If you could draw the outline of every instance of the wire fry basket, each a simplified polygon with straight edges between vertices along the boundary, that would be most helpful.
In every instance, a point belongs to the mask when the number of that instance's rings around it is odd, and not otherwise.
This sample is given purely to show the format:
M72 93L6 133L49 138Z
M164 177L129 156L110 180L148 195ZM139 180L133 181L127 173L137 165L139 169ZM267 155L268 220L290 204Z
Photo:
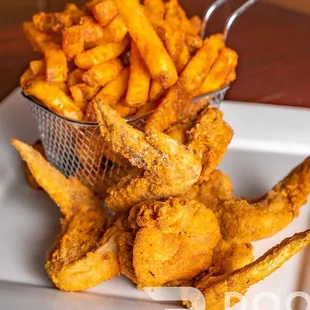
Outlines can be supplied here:
M66 176L76 176L87 186L92 189L103 198L104 198L108 188L118 183L122 177L132 173L134 169L127 160L119 155L112 152L108 147L100 134L99 124L93 123L87 123L68 120L61 116L49 110L31 98L27 97L31 112L35 120L45 152L48 161ZM228 86L218 91L194 99L193 103L202 104L202 99L208 103L218 107L222 101L228 88ZM143 131L150 114L144 116L127 118L127 123L136 128Z
M125 176L136 173L136 168L132 167L128 161L119 155L112 152L105 143L104 139L100 135L99 125L95 123L88 123L73 121L64 118L49 110L31 98L27 97L29 103L30 109L35 119L46 155L48 161L56 168L68 177L75 176L79 179L87 186L96 192L103 199L106 195L107 191L111 186L115 185ZM204 106L210 104L219 107L229 87L227 86L216 91L197 97L192 100L193 105ZM224 30L225 41L230 28L235 20L239 16L251 5L258 0L249 0L238 9L227 19ZM208 9L205 14L202 32L202 38L206 36L207 23L214 11L228 0L216 0ZM143 116L127 118L127 123L143 132L146 123L151 113Z

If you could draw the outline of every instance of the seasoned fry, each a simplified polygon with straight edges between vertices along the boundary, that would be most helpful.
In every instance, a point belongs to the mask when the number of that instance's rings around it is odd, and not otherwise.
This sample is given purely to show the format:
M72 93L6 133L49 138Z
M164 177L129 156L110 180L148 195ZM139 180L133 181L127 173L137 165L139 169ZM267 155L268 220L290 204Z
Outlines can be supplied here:
M126 68L122 70L122 71L118 76L109 82L106 86L102 88L95 98L99 98L103 102L108 105L114 108L115 106L121 99L125 94L126 93L129 75L129 68ZM89 102L86 111L86 120L93 122L96 122L96 116L93 107L93 101Z
M39 52L42 53L47 50L51 48L57 48L60 46L56 43L55 43L52 36L46 33L38 31L32 22L24 22L23 25L23 29L26 36L31 45L34 50Z
M85 16L81 18L80 24L82 28L82 34L84 41L88 48L91 47L98 45L102 39L103 35L103 30L101 26L92 18L89 16Z
M118 13L117 9L114 4L114 0L101 0L92 7L92 12L94 16L97 21L101 26L105 26L111 21L115 18Z
M123 19L120 15L118 15L107 25L103 28L102 37L102 43L114 43L121 42L125 37L128 32L126 25Z
M142 6L135 0L115 0L115 3L121 16L123 17L129 32L132 38L135 42L151 74L152 78L158 80L164 88L168 88L173 85L174 85L178 78L178 75L176 69L163 44L156 32L147 18Z
M62 47L65 54L68 60L72 60L73 58L84 50L84 44L83 31L82 27L79 25L77 26L73 26L64 30L63 34Z
M120 60L119 59L115 59L95 66L87 71L83 74L82 79L84 82L90 86L94 86L99 85L103 87L104 86L118 75L123 68L123 66Z
M124 100L122 101L121 101L114 106L114 108L118 113L121 117L125 118L131 116L135 114L137 110L137 108L133 107L127 106L125 100Z
M76 56L75 61L76 66L82 69L89 69L101 63L109 61L118 57L125 49L129 43L129 39L125 38L122 42L117 43L113 43L101 45L88 50L81 53Z
M178 8L178 12L181 20L180 26L185 33L187 33L186 40L187 44L191 51L192 52L194 52L202 46L203 44L201 37L197 34L196 30L193 26L189 19L187 17L186 13L183 8L179 5L178 0L171 0L171 2L175 2L175 4Z
M161 85L157 80L152 80L150 90L150 94L149 94L151 102L152 101L157 101L165 92L164 88Z
M145 0L144 3L145 9L158 17L162 19L164 18L165 12L166 11L164 2L162 1L164 0Z
M287 261L310 243L310 229L304 232L296 234L290 238L287 238L278 245L271 249L258 259L249 265L232 273L225 276L209 286L205 288L202 292L204 294L206 302L206 309L219 310L225 309L225 292L236 292L244 295L248 288L262 280L278 269ZM240 300L236 299L232 301L231 306L239 301Z
M128 89L126 97L126 104L132 107L138 107L142 106L147 103L149 97L150 81L151 80L149 72L145 64L135 43L133 41L131 46L130 65L130 74L128 84Z
M31 69L29 67L22 75L20 79L20 84L23 90L25 91L26 87L27 89L28 84L34 77L34 75Z
M84 72L84 71L78 68L76 68L68 74L67 84L69 88L70 87L77 84L82 82L82 76Z
M224 42L222 34L216 34L205 40L203 46L190 61L189 63L181 75L179 81L184 89L190 94L193 94L201 85L203 81L206 77L220 52L224 47Z
M29 67L33 75L44 75L46 71L45 64L46 63L42 60L35 60L30 62L30 66Z
M44 81L32 81L26 90L26 94L33 96L39 100L45 105L52 111L69 119L76 120L83 120L83 113L79 107L59 88L55 85L50 84Z
M64 29L72 26L78 23L81 17L86 14L81 10L74 4L70 3L65 8L64 12L60 13L45 13L41 12L34 15L32 20L37 29L43 32L50 33L54 33L61 34Z
M142 116L147 114L153 111L157 108L159 103L155 101L150 101L147 103L139 109L138 110L136 113L136 116Z
M209 73L200 87L193 95L198 96L218 89L224 86L229 80L234 78L234 71L237 65L238 57L237 53L233 50L228 48L224 48L215 62Z
M64 82L67 80L67 74L68 70L67 61L66 57L63 51L59 48L55 49L48 49L44 52L44 56L46 65L46 80L51 83Z
M186 112L188 112L186 108L183 108L190 102L191 96L186 92L184 90L179 82L176 85L169 89L168 93L162 98L158 107L150 117L146 125L145 129L147 133L147 131L155 129L163 132L167 129L173 124L177 122L186 117Z
M129 74L129 69L125 67L117 77L112 80L104 87L102 89L97 95L96 98L100 98L104 103L110 105L108 106L114 107L121 99L125 94L126 92L128 82Z
M200 35L201 30L202 26L202 21L200 17L196 15L192 17L191 16L190 21L191 23L193 28L198 35Z
M84 83L78 83L78 84L71 86L70 89L71 94L77 106L84 112L85 112L88 102L93 99L98 92L100 88L100 86L96 86L92 87Z
M190 53L188 47L186 46L185 39L186 33L180 28L181 20L178 13L178 7L177 2L173 1L169 1L171 2L166 3L166 17L165 15L166 20L169 25L166 29L167 29L166 35L165 44L170 55L176 66L178 73L182 72L188 62L190 58Z

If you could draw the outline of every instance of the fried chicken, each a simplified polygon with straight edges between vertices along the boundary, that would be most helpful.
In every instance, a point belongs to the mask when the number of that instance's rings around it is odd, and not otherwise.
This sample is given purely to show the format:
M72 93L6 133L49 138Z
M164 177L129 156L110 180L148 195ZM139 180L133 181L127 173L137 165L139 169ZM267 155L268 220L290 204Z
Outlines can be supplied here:
M46 271L56 287L62 290L69 291L79 291L84 290L99 284L104 281L111 279L120 273L118 259L118 238L123 231L120 225L115 224L110 229L109 219L102 206L100 201L91 191L75 178L68 179L47 163L40 153L36 151L31 147L17 140L12 140L13 145L20 153L23 159L27 164L37 183L43 188L59 207L64 217L61 221L62 230L47 256L46 267Z
M304 232L296 234L292 237L284 240L278 245L271 249L258 259L252 263L242 268L222 277L220 277L214 282L208 280L207 286L200 283L201 290L204 295L206 304L206 309L219 310L225 310L225 292L234 292L244 295L249 287L264 279L283 265L287 261L310 243L310 229ZM240 301L237 299L232 299L231 306Z
M109 195L105 201L108 207L113 210L119 212L124 212L128 210L137 203L149 199L162 199L171 196L175 196L189 189L198 180L201 170L201 163L198 157L184 145L178 143L173 139L162 133L156 130L151 131L147 135L129 125L111 108L103 103L99 100L95 100L94 106L100 126L101 133L107 144L110 145L113 151L122 155L129 160L132 165L143 170L141 173L136 176L126 179L126 181L109 190Z
M127 180L120 185L110 189L106 202L108 207L118 212L124 212L134 205L144 200L153 199L161 199L176 196L189 190L191 186L197 182L201 174L202 164L205 168L204 176L211 173L224 155L233 133L231 128L223 119L223 114L217 109L210 106L203 111L190 133L188 147L182 144L155 129L149 129L147 135L131 127L109 107L98 99L94 104L102 135L113 151L128 159L131 164L143 170L140 174Z
M228 242L237 243L248 243L270 237L282 230L298 216L300 207L305 204L310 193L310 156L291 172L284 180L280 182L271 190L262 197L252 201L237 198L232 195L232 187L227 177L223 174L219 172L215 172L209 176L209 178L202 182L194 185L185 196L198 200L212 210L216 215L219 221L223 238Z
M129 218L135 237L133 249L133 264L134 270L139 286L143 287L148 286L165 286L172 282L174 283L192 279L203 271L209 268L212 263L212 259L213 251L221 237L217 220L213 212L202 204L193 200L181 198L171 198L164 202L156 201L150 201L144 202L136 206L131 210Z

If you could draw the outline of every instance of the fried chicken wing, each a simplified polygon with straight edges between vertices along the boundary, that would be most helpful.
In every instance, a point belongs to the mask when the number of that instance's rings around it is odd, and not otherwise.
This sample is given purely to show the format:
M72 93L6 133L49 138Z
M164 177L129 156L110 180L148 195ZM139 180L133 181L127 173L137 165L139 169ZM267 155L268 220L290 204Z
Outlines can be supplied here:
M134 240L134 236L132 232L125 232L120 236L119 241L119 260L121 273L131 280L133 283L138 284L138 281L136 277L133 265L133 254Z
M213 212L202 204L196 201L182 198L171 198L164 202L156 201L150 201L142 203L131 210L130 215L130 221L135 233L135 239L133 249L133 264L136 277L140 286L159 286L166 285L172 282L191 279L210 266L212 262L213 251L220 239L220 234L218 222Z
M297 167L283 180L276 185L262 197L251 202L245 199L240 199L232 195L232 186L228 177L221 172L214 172L209 175L209 178L204 179L193 186L184 196L198 200L212 210L218 217L223 237L226 241L237 243L247 243L263 239L274 235L286 227L292 220L298 216L300 207L305 204L310 193L310 156Z
M201 170L201 165L197 156L185 146L176 142L175 140L156 130L149 131L147 135L129 125L111 108L99 100L94 99L94 107L100 127L101 133L105 140L111 147L113 152L120 154L127 158L132 165L144 170L140 175L130 178L122 187L118 186L110 190L109 195L106 200L108 207L115 211L122 212L127 210L134 205L146 199L160 199L177 195L189 189L198 180Z
M204 295L206 303L206 309L219 310L225 310L225 292L235 292L244 295L249 287L264 279L283 265L287 261L310 243L310 230L304 232L296 234L292 237L284 240L278 245L271 249L258 259L249 265L223 277L214 282L210 282L202 291ZM240 301L237 299L231 299L231 306Z
M236 242L250 242L263 239L272 236L286 227L292 220L298 216L300 207L305 204L310 193L310 158L308 158L292 171L284 180L280 182L271 190L262 197L251 203L244 199L229 199L219 204L219 217L221 224L221 229L224 239Z
M49 195L56 202L64 216L61 222L62 226L62 230L47 257L46 266L46 271L53 282L59 289L67 291L77 291L84 290L99 284L104 281L111 279L120 273L118 259L118 239L123 231L118 225L114 225L107 230L109 220L101 205L100 201L91 191L75 178L68 179L47 163L40 153L36 151L31 147L17 140L12 140L13 145L20 153L23 159L27 164L37 182Z

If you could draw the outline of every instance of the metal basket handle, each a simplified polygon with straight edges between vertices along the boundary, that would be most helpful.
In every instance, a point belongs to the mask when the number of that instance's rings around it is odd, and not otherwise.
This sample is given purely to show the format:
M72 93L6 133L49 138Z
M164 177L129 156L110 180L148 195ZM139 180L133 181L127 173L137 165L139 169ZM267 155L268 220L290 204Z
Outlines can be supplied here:
M229 16L225 23L223 34L224 34L224 40L226 41L231 27L237 18L242 14L251 6L258 1L256 0L249 0L242 5ZM202 28L202 32L201 36L204 40L205 39L207 35L207 29L208 23L211 17L216 10L228 1L229 0L217 0L207 9L205 14L204 17Z

